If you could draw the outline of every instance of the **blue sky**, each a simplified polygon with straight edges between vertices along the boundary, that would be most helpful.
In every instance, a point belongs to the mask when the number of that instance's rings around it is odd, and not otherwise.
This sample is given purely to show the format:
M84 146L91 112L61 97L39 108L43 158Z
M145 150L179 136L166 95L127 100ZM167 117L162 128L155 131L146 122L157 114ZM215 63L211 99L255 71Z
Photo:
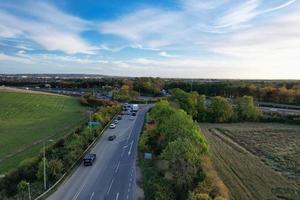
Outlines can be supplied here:
M4 1L0 1L0 73L81 73L132 76L149 76L172 77L203 78L289 79L300 79L300 5L299 0L174 0L84 0L28 1L24 0Z

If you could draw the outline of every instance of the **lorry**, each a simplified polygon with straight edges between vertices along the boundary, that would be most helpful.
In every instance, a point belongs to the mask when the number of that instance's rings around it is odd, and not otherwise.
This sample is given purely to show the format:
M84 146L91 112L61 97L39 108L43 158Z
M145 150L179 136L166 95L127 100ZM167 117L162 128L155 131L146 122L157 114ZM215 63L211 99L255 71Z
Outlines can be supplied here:
M84 166L88 166L93 165L93 163L96 159L96 154L90 153L88 153L88 155L87 153L83 159Z
M139 108L138 104L132 104L132 110L133 112L137 112L139 109Z

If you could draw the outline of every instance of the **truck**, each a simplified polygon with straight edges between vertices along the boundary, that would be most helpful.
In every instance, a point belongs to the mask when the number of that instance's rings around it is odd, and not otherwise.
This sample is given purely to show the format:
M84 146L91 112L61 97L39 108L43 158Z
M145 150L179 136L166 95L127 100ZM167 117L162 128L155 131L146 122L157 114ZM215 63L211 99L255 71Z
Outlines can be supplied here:
M133 112L137 112L139 109L139 108L138 104L132 104L132 110Z
M96 159L96 154L90 153L88 153L88 155L87 153L83 159L84 166L88 166L93 165L93 163Z

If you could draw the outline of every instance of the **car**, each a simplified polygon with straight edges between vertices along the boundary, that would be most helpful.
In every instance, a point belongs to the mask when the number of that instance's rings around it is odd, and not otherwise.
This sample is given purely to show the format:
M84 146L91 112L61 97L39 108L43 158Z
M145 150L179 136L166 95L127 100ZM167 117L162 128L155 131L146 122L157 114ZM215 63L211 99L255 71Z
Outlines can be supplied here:
M128 111L127 110L126 115L130 115L131 113L132 112Z
M83 159L84 166L89 166L93 164L93 163L96 159L96 154L90 153L88 154L86 154Z
M134 116L129 116L131 117L128 119L133 120L136 118Z
M113 124L110 124L109 128L112 129L116 128L116 125L112 123Z
M118 124L118 120L114 120L114 124Z
M108 139L109 141L113 141L116 137L116 135L111 135L113 136L109 136Z
M121 115L125 115L126 113L127 112L123 111L119 114Z
M133 112L138 112L139 108L138 104L133 104L132 107Z
M117 117L117 120L121 120L122 118L121 114L120 116L119 114Z
M134 112L133 111L132 116L136 116L136 113Z

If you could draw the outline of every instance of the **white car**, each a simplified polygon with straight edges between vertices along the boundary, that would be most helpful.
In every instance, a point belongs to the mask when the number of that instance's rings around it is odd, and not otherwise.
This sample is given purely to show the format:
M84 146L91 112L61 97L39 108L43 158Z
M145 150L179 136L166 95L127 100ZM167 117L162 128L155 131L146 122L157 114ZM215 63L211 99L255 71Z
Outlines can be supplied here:
M119 121L118 120L114 120L114 124L118 124Z
M131 117L128 119L133 120L136 118L134 116L129 116Z
M114 124L112 124L108 127L111 129L112 129L116 128L116 125Z

